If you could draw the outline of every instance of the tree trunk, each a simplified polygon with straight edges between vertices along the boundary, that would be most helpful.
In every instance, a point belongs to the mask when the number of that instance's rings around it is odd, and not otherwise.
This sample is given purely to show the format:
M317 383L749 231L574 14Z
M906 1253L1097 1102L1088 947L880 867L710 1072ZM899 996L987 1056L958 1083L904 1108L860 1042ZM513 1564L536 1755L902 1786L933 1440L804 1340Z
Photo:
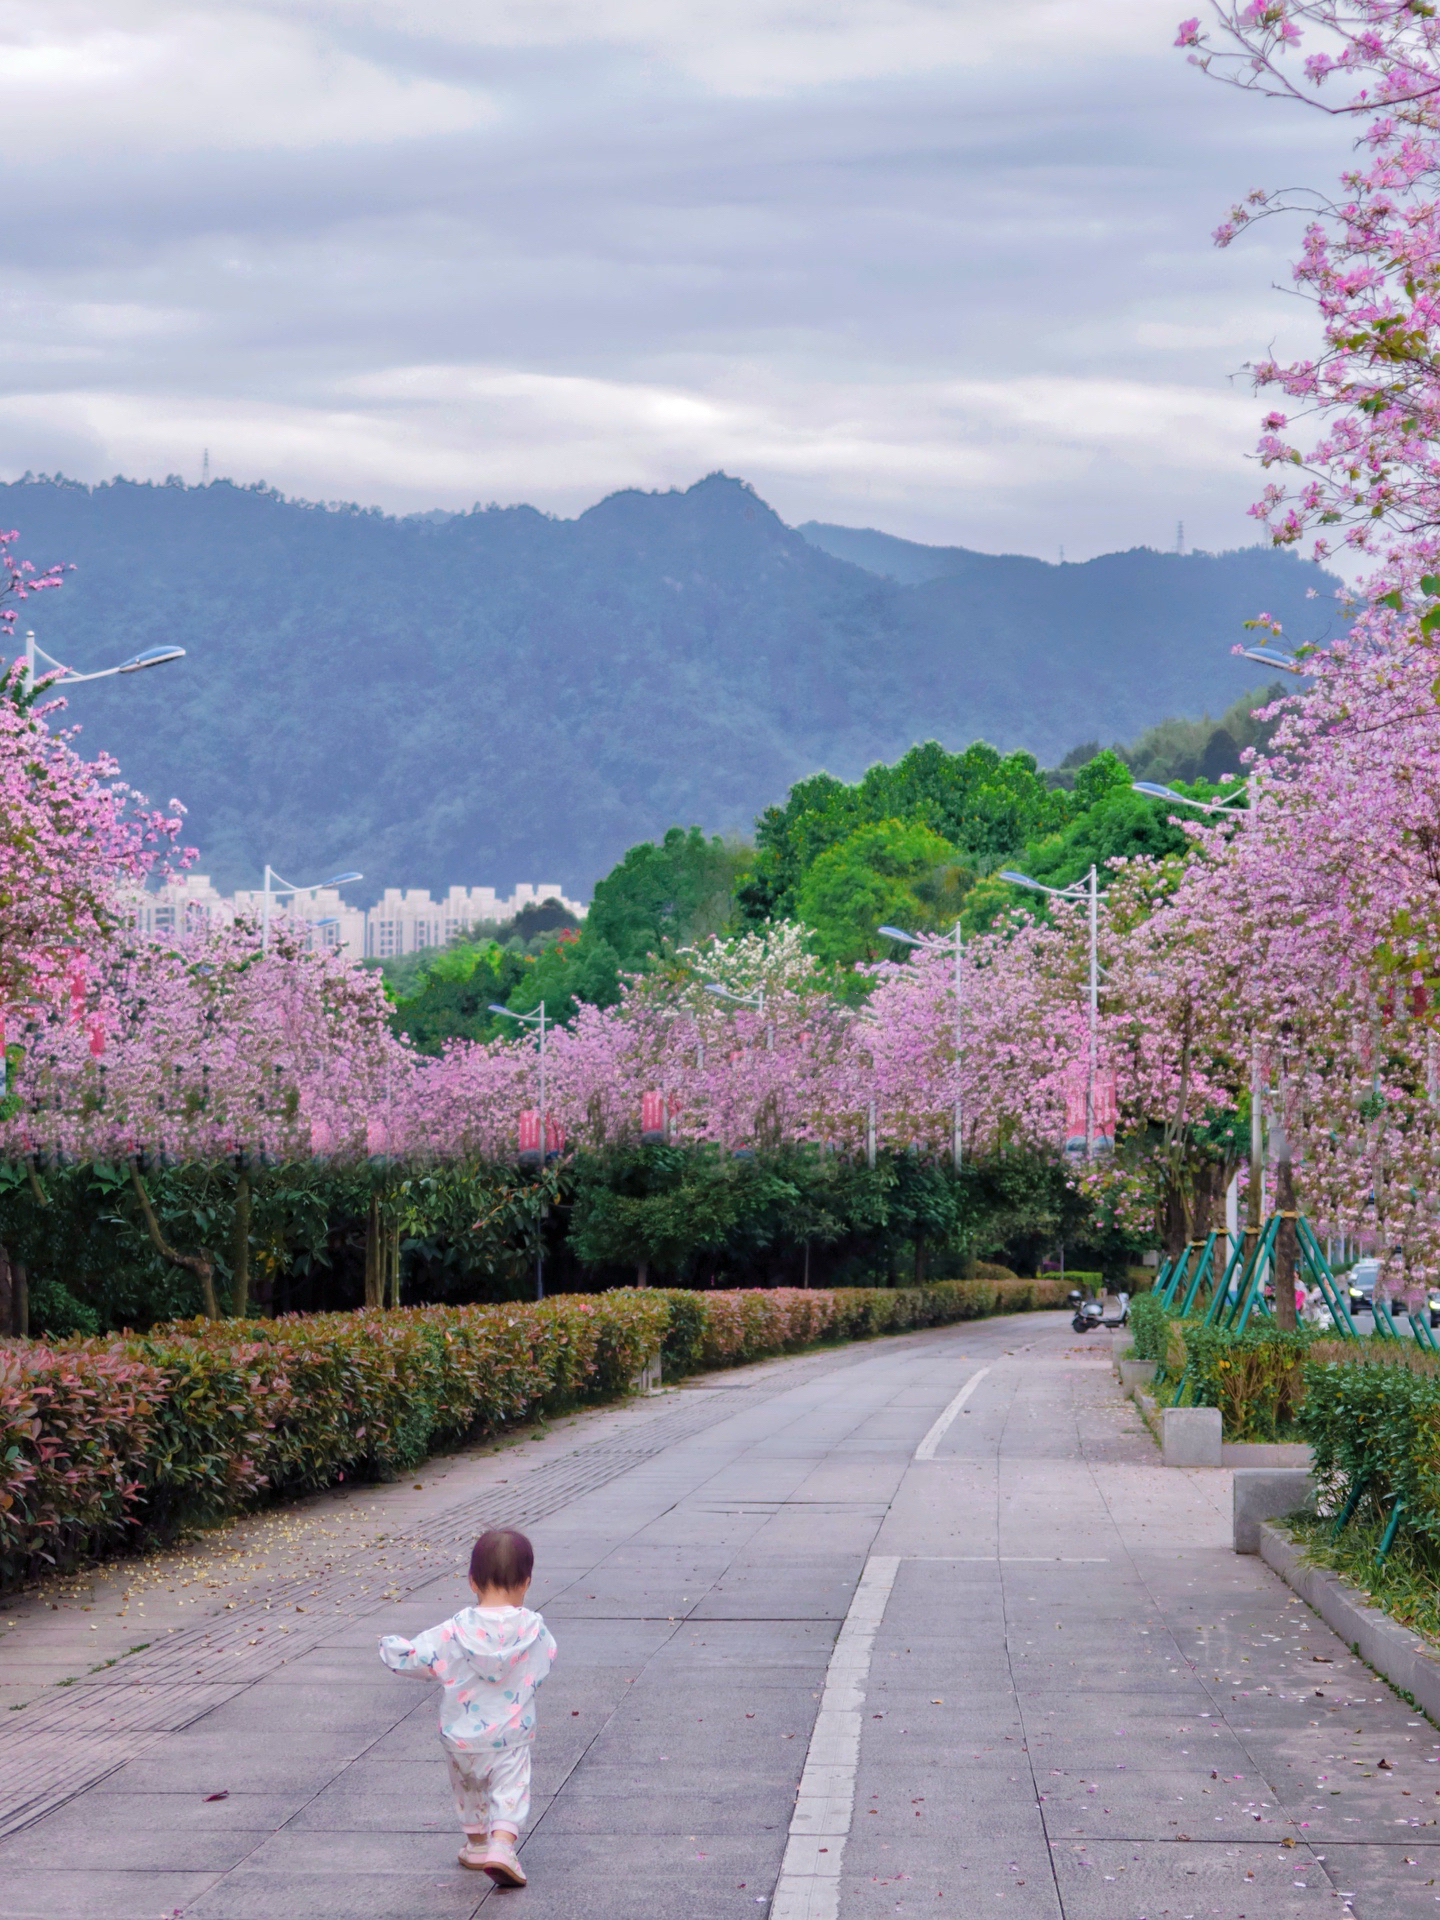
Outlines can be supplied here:
M24 1264L17 1262L11 1266L13 1296L13 1325L17 1337L28 1338L30 1333L29 1291L27 1270Z
M1165 1254L1172 1259L1180 1254L1188 1240L1186 1210L1183 1195L1178 1186L1168 1182L1165 1189L1163 1208L1162 1243Z
M389 1306L393 1309L398 1309L400 1305L401 1271L400 1264L400 1252L401 1230L397 1223L387 1234L388 1274L389 1285L388 1290Z
M367 1309L382 1307L384 1298L383 1289L384 1285L382 1235L379 1196L374 1192L370 1196L365 1243L364 1304Z
M0 1337L13 1335L17 1330L15 1326L13 1284L11 1267L8 1251L0 1245Z
M917 1286L925 1285L926 1271L926 1243L923 1234L917 1234L914 1244L913 1273L913 1283Z
M237 1175L232 1263L231 1313L238 1318L246 1318L249 1311L250 1268L250 1235L252 1192L248 1170L240 1169Z
M147 1190L141 1178L137 1164L132 1159L130 1166L132 1184L140 1202L148 1233L154 1247L170 1263L195 1274L200 1281L204 1315L214 1321L220 1317L214 1285L213 1261L203 1248L194 1253L185 1253L174 1248L165 1240Z
M1297 1267L1297 1243L1295 1190L1288 1134L1281 1133L1278 1144L1276 1202L1279 1216L1275 1244L1275 1314L1277 1325L1284 1330L1294 1330L1297 1324L1295 1297L1295 1282Z
M648 1288L648 1262L642 1260L636 1264L636 1288Z

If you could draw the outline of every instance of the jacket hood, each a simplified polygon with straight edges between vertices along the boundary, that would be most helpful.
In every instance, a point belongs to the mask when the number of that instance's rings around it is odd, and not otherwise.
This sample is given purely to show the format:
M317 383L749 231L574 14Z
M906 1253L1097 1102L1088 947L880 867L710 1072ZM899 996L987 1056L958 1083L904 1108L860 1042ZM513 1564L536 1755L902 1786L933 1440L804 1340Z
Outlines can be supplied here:
M511 1669L516 1659L533 1647L546 1631L542 1615L522 1607L487 1609L470 1607L454 1616L453 1624L456 1642L480 1679L497 1684Z

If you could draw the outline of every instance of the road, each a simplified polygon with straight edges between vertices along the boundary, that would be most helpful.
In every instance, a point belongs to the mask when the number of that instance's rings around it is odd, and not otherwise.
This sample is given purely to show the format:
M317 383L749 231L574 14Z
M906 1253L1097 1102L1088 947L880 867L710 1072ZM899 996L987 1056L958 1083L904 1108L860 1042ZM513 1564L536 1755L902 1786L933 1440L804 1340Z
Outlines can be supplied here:
M432 1462L412 1484L325 1498L134 1574L115 1572L12 1605L0 1646L0 1678L17 1710L0 1720L0 1908L3 1919L466 1920L482 1906L548 1920L869 1919L915 1913L1024 1920L1272 1920L1323 1913L1396 1920L1440 1905L1440 1735L1369 1673L1262 1564L1229 1551L1229 1474L1167 1470L1113 1380L1105 1349L1043 1313L774 1361L569 1421L543 1437ZM504 1894L459 1866L431 1691L379 1666L376 1633L418 1631L462 1605L467 1547L482 1523L520 1522L537 1543L536 1599L559 1641L560 1660L541 1697L528 1889Z

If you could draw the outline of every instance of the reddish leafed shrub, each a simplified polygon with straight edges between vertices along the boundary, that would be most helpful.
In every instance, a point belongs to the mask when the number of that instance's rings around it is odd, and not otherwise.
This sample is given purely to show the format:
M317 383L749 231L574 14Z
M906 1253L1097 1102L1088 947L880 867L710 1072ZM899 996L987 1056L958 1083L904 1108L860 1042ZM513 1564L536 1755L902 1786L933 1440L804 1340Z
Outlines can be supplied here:
M342 1478L386 1478L410 1469L437 1446L621 1391L657 1352L671 1374L735 1364L817 1343L941 1324L996 1312L1061 1303L1059 1283L985 1280L896 1289L685 1291L627 1289L532 1304L437 1307L259 1320L176 1323L145 1334L47 1345L0 1342L0 1585L13 1586L44 1569L119 1550L233 1513L261 1498L323 1486Z

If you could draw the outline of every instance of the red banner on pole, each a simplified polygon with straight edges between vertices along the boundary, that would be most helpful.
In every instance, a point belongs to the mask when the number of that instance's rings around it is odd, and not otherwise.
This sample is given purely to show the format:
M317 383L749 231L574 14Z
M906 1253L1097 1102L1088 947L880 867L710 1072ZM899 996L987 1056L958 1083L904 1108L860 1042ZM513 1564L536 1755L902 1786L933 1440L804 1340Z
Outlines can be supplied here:
M1087 1134L1086 1110L1088 1075L1087 1063L1082 1060L1066 1069L1063 1080L1065 1103L1064 1150L1069 1157L1084 1157ZM1118 1102L1116 1076L1112 1069L1097 1067L1093 1082L1093 1110L1090 1120L1090 1140L1094 1152L1113 1151L1118 1121Z
M538 1109L527 1109L520 1113L518 1123L518 1143L520 1156L538 1159L540 1152L540 1119ZM547 1157L563 1151L566 1136L564 1130L552 1115L547 1114L545 1126Z

